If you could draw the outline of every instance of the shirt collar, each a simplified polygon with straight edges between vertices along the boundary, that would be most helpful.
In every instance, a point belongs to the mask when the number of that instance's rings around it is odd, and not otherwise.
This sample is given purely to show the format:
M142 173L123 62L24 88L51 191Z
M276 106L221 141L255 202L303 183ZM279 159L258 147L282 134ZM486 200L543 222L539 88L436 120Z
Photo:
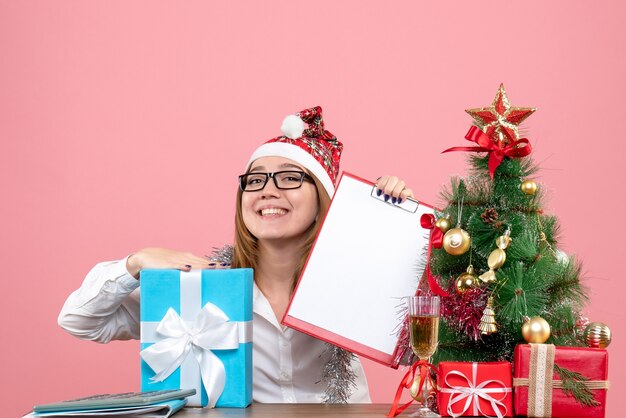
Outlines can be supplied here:
M257 285L255 281L253 284L253 312L261 316L281 332L285 331L281 325L280 325L273 311L269 302Z

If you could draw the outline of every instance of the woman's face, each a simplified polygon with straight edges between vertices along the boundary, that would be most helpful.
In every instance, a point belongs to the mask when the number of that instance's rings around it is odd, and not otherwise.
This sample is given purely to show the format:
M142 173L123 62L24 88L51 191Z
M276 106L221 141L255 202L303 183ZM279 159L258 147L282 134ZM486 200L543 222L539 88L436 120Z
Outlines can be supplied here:
M273 179L269 179L263 190L250 192L242 192L242 216L247 229L259 240L292 240L301 237L315 220L319 209L317 189L313 183L305 180L298 189L277 189ZM272 173L278 171L297 171L306 172L302 166L289 159L282 157L263 157L254 161L251 166L249 172L255 172Z

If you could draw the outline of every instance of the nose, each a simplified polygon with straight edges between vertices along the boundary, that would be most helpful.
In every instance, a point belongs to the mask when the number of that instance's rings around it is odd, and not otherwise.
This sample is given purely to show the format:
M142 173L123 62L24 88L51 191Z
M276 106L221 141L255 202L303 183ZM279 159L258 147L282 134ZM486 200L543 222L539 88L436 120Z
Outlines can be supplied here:
M265 186L261 191L261 198L275 197L279 197L280 195L280 190L277 188L273 178L269 178L266 185Z

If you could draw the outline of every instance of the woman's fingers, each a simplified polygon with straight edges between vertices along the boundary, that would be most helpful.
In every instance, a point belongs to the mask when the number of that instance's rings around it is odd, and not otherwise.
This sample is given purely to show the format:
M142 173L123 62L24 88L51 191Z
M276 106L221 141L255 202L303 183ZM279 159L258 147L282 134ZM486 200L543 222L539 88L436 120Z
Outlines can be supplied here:
M193 269L215 269L228 268L230 267L230 263L217 262L203 257L199 257L192 254L188 256L186 264L191 265Z
M386 181L383 187L383 192L387 195L391 195L394 188L397 184L399 180L397 177L393 176L386 176Z
M392 199L397 198L395 199L401 198L401 193L405 188L405 182L401 180L398 180L398 181L391 192Z
M414 197L411 189L406 188L406 183L402 180L395 176L387 176L387 175L379 178L375 186L378 188L377 194L383 197L385 201L389 201L392 203L401 203L407 199L407 197Z
M189 271L193 269L226 269L230 268L231 264L225 263L215 262L206 260L201 263L190 263L180 264L170 267L180 270L185 271Z
M398 178L394 176L382 176L377 180L376 186L378 190L377 194L383 197L385 201L389 201L392 197L392 193L391 193L393 189L396 185L398 181Z
M177 269L183 271L188 271L195 269L229 268L231 264L222 263L218 263L204 257L201 257L189 252L184 252L160 248L147 248L137 252L127 260L127 270L137 278L140 270L148 268L169 269Z
M231 264L222 262L223 263L217 263L216 267L214 268L219 269L229 269L231 266Z
M180 264L177 266L173 268L175 268L179 270L188 272L189 271L192 269L192 265L186 264Z
M200 257L192 254L188 254L186 258L187 262L186 264L191 264L196 268L206 268L206 267L211 261L203 257Z
M227 269L231 267L231 263L230 262L216 261L210 256L206 255L205 258L206 263L208 263L208 267L204 267L202 268L215 269Z
M407 188L404 188L400 194L400 197L402 200L403 201L410 197L410 198L414 198L415 197L411 189Z

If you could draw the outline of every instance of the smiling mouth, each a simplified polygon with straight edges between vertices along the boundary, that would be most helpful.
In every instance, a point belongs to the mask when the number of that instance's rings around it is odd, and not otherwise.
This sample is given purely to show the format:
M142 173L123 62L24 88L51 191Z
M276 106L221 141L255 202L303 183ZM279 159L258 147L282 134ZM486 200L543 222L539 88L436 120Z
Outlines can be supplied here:
M263 209L258 212L262 216L274 216L283 215L287 213L287 210L279 208L266 208L268 209Z

